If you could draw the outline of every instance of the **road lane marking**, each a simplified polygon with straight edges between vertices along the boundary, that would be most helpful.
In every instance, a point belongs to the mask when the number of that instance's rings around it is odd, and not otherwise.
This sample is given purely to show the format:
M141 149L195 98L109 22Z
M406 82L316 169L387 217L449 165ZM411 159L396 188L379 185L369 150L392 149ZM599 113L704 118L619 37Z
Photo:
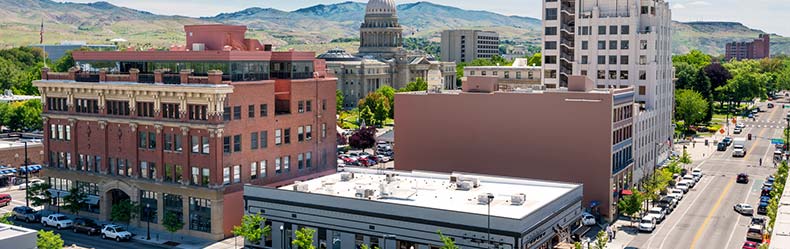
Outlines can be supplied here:
M758 137L753 137L753 140L752 145L748 151L746 156L744 159L744 161L748 161L749 157L754 153L752 153L754 149L757 145L758 143L758 139L763 135L766 130L767 129L762 129L758 135L756 136Z
M696 202L705 190L710 186L713 181L712 174L710 178L703 175L703 179L700 181L707 181L701 192L698 192L697 196L693 199L689 206L688 206L680 217L680 219L677 219L674 225L670 226L664 225L658 228L658 231L661 231L664 227L674 227L681 222L686 215L692 208ZM670 229L669 233L664 237L659 245L659 248L663 248L664 242L665 244L666 239L670 237L669 234L674 230ZM651 248L652 243L655 236L651 236L648 242L648 247L646 248ZM704 161L697 166L701 170L703 165L708 161ZM684 194L686 200L690 197ZM678 208L679 206L682 204L678 204ZM655 233L658 234L658 232Z
M735 181L729 179L729 182L718 198L718 199L713 207L709 212L707 216L702 224L696 233L692 241L690 249L694 249L697 242L702 235L707 225L715 213L719 208L724 198L728 193L731 189L735 182Z
M739 213L738 214L738 219L737 219L735 224L733 227L726 245L728 249L729 248L731 248L729 246L734 235L734 233L740 223L741 218L744 216ZM757 183L756 179L755 181L752 182L752 186L748 188L746 197L744 199L743 203L747 203L750 196L753 190L753 189Z

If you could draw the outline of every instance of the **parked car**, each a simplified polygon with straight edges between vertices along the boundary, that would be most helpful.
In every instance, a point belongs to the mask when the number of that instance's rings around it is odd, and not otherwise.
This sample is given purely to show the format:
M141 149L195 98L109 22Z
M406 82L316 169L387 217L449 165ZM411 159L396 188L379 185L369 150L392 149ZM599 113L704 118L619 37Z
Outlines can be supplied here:
M47 226L55 227L58 229L71 228L73 224L73 220L70 219L66 216L62 214L52 214L50 215L42 218L41 221L42 225Z
M769 203L767 202L760 202L757 208L757 214L764 215L768 214L767 213L767 208Z
M18 220L28 222L35 222L39 220L41 218L37 216L37 211L27 206L18 206L13 208L12 213L12 217L16 220Z
M742 183L747 184L749 181L748 174L744 173L739 173L736 179L737 184L738 183Z
M741 134L742 132L742 128L740 128L736 127L733 131L734 134Z
M751 241L747 241L743 243L742 249L758 249L759 245L758 243Z
M670 196L678 200L678 201L682 199L684 195L685 192L684 191L680 189L675 188L670 190L668 196Z
M597 222L595 218L592 214L585 212L583 212L581 216L582 217L581 220L582 224L586 226L591 226L597 224Z
M695 181L699 181L703 175L703 173L701 169L700 168L696 168L692 170L692 176L697 180Z
M692 175L685 175L681 181L682 182L686 182L688 184L689 188L693 188L696 184L697 181L695 179Z
M641 232L648 232L652 233L656 226L656 222L654 217L650 215L647 215L641 219L638 225L638 230Z
M717 151L726 151L728 146L727 145L726 143L722 141L717 144Z
M751 224L753 225L750 225L747 231L747 235L746 236L747 240L762 242L763 238L764 228L764 226L756 224Z
M658 206L659 206L663 208L668 212L665 213L669 213L673 211L677 206L679 198L676 198L673 196L668 195L660 199Z
M648 210L648 216L653 216L656 220L657 223L661 223L665 218L665 216L666 214L664 209L660 207L653 207Z
M767 108L773 108L774 106L774 104L772 103L768 103L767 106Z
M771 195L772 187L768 187L764 186L761 191L761 196L768 196L770 197Z
M378 158L380 162L384 162L385 163L391 161L391 158L387 156L383 155L377 155L376 157Z
M745 215L749 215L749 216L753 215L754 211L754 209L751 205L744 203L740 203L733 206L734 210L740 214Z
M84 218L76 218L75 220L74 218L73 231L76 233L83 232L89 235L91 235L98 234L101 230L101 226L100 226L94 221L90 219Z
M113 239L119 242L123 240L127 240L131 239L132 235L132 234L123 227L118 225L106 225L101 231L101 238L104 239Z
M26 187L26 185L23 180L22 184L19 185L18 189L23 190L27 188L27 187L28 186L32 187L36 185L44 183L46 181L39 179L34 179L29 181L28 183Z
M675 187L675 188L683 191L684 193L688 192L689 188L690 188L688 182L682 181L678 183L677 183Z
M9 194L4 193L0 194L0 206L6 206L10 204L12 200L12 198L10 194Z

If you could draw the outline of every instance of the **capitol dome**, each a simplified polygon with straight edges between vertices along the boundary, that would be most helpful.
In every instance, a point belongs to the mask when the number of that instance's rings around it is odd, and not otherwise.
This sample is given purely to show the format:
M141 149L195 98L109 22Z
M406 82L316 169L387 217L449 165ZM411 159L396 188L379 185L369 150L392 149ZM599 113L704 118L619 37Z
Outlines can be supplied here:
M367 5L366 9L366 13L368 14L383 13L395 13L396 11L396 5L394 0L370 0Z

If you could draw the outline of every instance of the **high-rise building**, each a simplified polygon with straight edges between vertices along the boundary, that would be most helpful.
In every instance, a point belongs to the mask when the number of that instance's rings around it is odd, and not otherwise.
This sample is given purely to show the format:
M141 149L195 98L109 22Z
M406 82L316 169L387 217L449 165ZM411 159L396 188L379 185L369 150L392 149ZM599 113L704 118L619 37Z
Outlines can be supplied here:
M466 62L470 62L476 59L489 59L495 55L499 55L499 37L498 33L492 31L470 30L444 30L441 34L441 59L447 61L452 61L457 63Z
M671 124L674 100L674 86L672 80L674 76L671 59L671 11L667 2L663 0L543 0L543 26L544 30L543 59L543 82L547 88L567 86L567 78L571 75L581 75L590 77L599 88L611 88L634 87L636 94L636 102L641 104L635 119L635 165L634 178L638 180L650 174L654 168L668 153L673 132Z
M760 34L758 39L754 39L753 41L749 42L732 42L726 44L725 60L730 60L734 59L738 60L751 59L757 59L770 58L770 34Z
M252 39L245 39L246 27L222 25L185 25L188 51L73 52L76 66L66 73L52 73L46 68L42 70L42 80L33 82L43 97L46 177L53 187L50 191L57 200L50 209L63 204L63 198L74 186L87 194L87 202L80 215L108 221L113 206L127 199L148 208L150 215L139 216L131 221L131 225L141 225L150 220L152 229L164 230L162 223L165 213L174 213L186 225L177 233L215 240L230 236L232 227L240 223L243 212L242 189L243 184L279 186L336 172L334 127L336 122L335 93L336 78L328 77L324 63L311 52L271 52L270 47Z

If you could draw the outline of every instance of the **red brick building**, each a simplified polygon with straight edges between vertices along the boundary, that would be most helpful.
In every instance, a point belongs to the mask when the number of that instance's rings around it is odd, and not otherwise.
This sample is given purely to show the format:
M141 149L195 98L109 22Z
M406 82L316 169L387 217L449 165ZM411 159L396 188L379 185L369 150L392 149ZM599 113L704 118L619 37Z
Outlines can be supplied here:
M755 59L770 58L770 34L760 34L758 39L756 39L750 42L732 42L726 44L725 60L729 61L733 59L739 60L750 59Z
M185 26L187 45L165 51L73 52L77 65L67 73L55 73L42 69L42 80L35 82L44 100L45 152L46 175L53 185L52 193L62 196L72 187L78 187L89 195L82 214L108 221L112 205L126 199L151 207L151 228L164 230L161 224L166 211L180 216L185 225L178 233L217 240L231 235L232 226L239 224L243 213L242 184L279 186L336 172L334 127L336 122L335 99L336 77L326 74L325 63L310 52L272 52L270 46L245 37L246 27L221 25ZM131 224L144 224L147 217L143 214Z

